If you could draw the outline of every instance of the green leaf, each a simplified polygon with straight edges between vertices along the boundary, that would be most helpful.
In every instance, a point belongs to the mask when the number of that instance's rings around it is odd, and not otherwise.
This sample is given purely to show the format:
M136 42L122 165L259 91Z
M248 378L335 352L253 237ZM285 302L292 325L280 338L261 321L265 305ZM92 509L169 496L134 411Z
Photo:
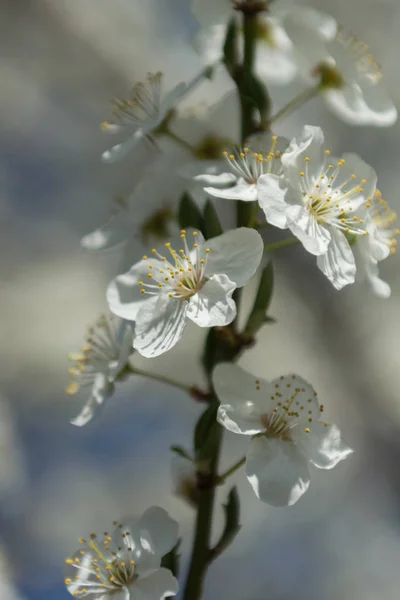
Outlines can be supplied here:
M196 425L194 435L194 447L196 454L196 458L198 458L197 454L201 449L207 441L213 428L214 424L218 424L216 418L219 402L215 401L209 405L205 411L201 414Z
M260 114L261 123L268 123L270 116L272 104L270 97L266 88L255 75L246 70L242 72L239 83L239 89L242 101L244 103L249 107L256 108Z
M182 196L179 204L178 213L178 221L181 228L185 228L192 227L201 231L202 231L203 227L203 218L200 210L197 205L191 197L186 191Z
M273 269L272 262L270 262L263 270L260 280L258 289L255 300L246 325L245 330L245 335L253 336L260 328L264 323L268 322L267 312L271 302L273 290Z
M193 458L192 457L183 447L174 445L170 447L170 450L181 457L191 462L193 462Z
M226 548L230 546L234 539L241 529L240 520L240 503L236 485L229 492L227 503L223 505L225 516L225 522L223 531L219 540L216 545L211 551L211 560L213 560L223 552Z
M208 376L210 376L214 367L216 363L217 349L218 348L217 341L217 336L215 328L211 328L208 333L206 339L204 349L202 356L202 363L205 371Z
M238 35L236 18L232 18L228 25L225 39L223 49L223 60L230 75L232 76L238 64L238 46L237 39Z
M180 555L178 551L180 546L181 541L180 538L174 548L170 552L163 556L161 563L161 566L170 570L172 574L177 578L179 574L179 565Z
M212 202L209 198L206 202L203 213L203 232L206 239L209 239L221 235L223 231L218 215Z

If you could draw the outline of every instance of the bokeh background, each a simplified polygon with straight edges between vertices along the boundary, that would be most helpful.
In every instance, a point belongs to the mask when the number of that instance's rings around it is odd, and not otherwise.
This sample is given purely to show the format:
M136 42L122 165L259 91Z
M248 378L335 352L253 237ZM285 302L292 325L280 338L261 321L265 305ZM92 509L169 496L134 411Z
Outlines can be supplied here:
M147 156L105 167L98 158L110 141L99 131L99 123L110 116L109 98L123 94L148 71L163 70L167 86L191 77L202 65L189 43L196 29L188 0L0 0L0 212L1 393L0 404L0 596L2 600L63 600L70 597L63 584L63 559L75 549L76 539L90 531L107 528L113 519L140 513L153 503L161 503L181 524L184 571L192 532L193 512L173 494L168 447L173 443L190 444L193 423L201 408L182 392L140 379L120 387L98 419L81 430L68 423L80 407L63 393L67 378L67 352L79 348L85 329L105 307L104 289L121 265L121 251L98 256L82 252L79 238L102 221L114 194L130 191ZM241 472L235 477L242 497L242 530L235 544L209 569L205 599L252 600L306 598L310 600L397 599L400 582L400 456L399 341L400 337L398 260L394 256L380 267L392 287L392 297L386 301L374 298L365 286L353 286L337 294L300 248L285 249L276 258L276 286L271 311L278 324L263 328L258 346L245 354L240 363L254 373L273 377L293 370L312 382L356 453L332 472L314 472L310 490L296 506L283 511L260 504ZM332 151L355 151L376 167L383 196L399 211L398 174L400 159L400 123L390 129L350 128L333 117L317 99L281 125L278 131L292 137L303 123L322 124ZM400 7L397 0L314 0L308 4L328 11L367 42L383 67L387 88L400 108L399 60ZM198 359L203 338L200 331L190 328L183 343L165 357L137 364L161 373L176 373L188 383L202 382ZM223 99L217 126L233 137L236 127L224 96L229 89L228 79L221 76L194 93L185 109L207 119L214 103ZM227 434L222 462L228 466L242 454L247 442ZM277 106L290 99L294 90L271 90ZM226 490L221 490L217 514L216 532ZM135 261L137 249L131 248L124 260Z

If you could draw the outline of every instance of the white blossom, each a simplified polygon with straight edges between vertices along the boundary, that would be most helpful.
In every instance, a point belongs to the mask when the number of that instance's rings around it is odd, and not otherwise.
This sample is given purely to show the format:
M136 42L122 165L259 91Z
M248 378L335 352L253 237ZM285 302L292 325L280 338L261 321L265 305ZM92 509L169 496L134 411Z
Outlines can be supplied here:
M337 289L354 282L356 271L355 259L347 237L354 235L367 235L362 216L369 201L373 197L376 187L376 175L373 169L355 154L345 154L339 159L332 158L329 150L324 149L324 136L320 127L305 126L300 136L294 139L282 157L282 176L270 174L261 176L258 182L258 199L268 222L282 229L289 228L301 242L307 251L317 256L317 265Z
M323 37L331 37L335 23L331 17L308 7L300 7L281 5L277 2L266 11L258 13L254 69L256 74L270 83L284 85L292 81L297 74L298 66L295 47L285 30L284 19L285 14L289 12L307 28ZM194 0L192 7L193 12L202 27L194 39L194 45L207 65L222 59L227 29L227 24L234 14L232 6L229 2L222 3L217 0ZM243 30L238 22L239 37L238 50L243 54Z
M254 229L241 228L227 232L206 242L198 232L193 232L193 248L189 249L185 231L180 232L183 248L177 251L167 242L166 247L171 258L159 254L156 249L152 249L152 258L145 256L126 273L116 277L108 287L107 298L110 310L118 316L135 322L135 335L133 345L143 356L152 357L159 355L171 349L181 338L188 318L201 327L225 326L232 322L236 315L236 305L231 296L237 287L242 287L255 272L261 260L263 249L262 238Z
M399 230L393 225L398 217L383 198L379 190L377 190L374 196L366 206L365 227L368 235L357 240L354 246L354 252L356 260L357 270L357 280L367 280L375 294L382 298L388 298L391 293L390 286L379 277L379 268L378 263L396 252L397 241L395 236L399 234Z
M100 226L82 238L81 244L84 249L92 252L108 250L125 242L134 237L142 238L145 242L148 234L155 233L160 237L168 237L169 227L174 218L178 201L184 190L184 183L179 176L176 170L176 163L164 155L160 155L146 168L142 177L135 186L128 198L119 198L113 203L111 216Z
M280 158L287 145L287 139L265 133L261 135L251 136L246 146L238 151L234 150L230 152L225 151L223 155L228 164L229 170L218 174L211 173L211 164L207 172L194 176L195 180L206 184L205 192L215 197L234 200L251 201L256 201L258 195L257 182L262 175L271 174L281 175L282 169ZM220 168L220 163L215 162L215 168Z
M80 539L80 549L66 560L67 570L65 581L68 591L76 598L89 597L94 600L161 600L178 592L178 582L169 570L160 566L162 557L174 547L178 540L178 523L170 518L164 509L156 506L147 510L140 519L126 523L114 522L115 530L111 535L107 532L101 535L91 534L88 539Z
M310 482L309 463L321 469L332 469L353 451L342 440L338 427L321 419L325 408L318 401L317 395L312 386L297 375L284 375L270 382L254 377L236 365L225 363L216 366L213 375L213 383L218 397L221 403L217 415L218 421L228 430L234 433L253 436L246 457L246 474L258 498L263 501L274 506L282 506L293 505L308 489Z
M300 72L308 83L322 83L321 93L326 103L335 115L351 125L392 126L397 119L397 110L381 83L382 74L380 67L370 52L368 45L361 41L353 34L346 32L338 26L336 35L332 40L328 37L324 39L313 33L303 21L296 19L296 15L287 12L284 19L284 27L296 49L296 57Z
M127 140L114 146L102 154L102 161L109 163L113 163L125 157L130 151L134 149L141 140L156 130L167 116L170 111L209 74L211 70L207 69L196 76L188 83L180 83L170 90L167 94L163 95L162 90L162 73L149 74L146 81L136 84L132 89L131 96L128 100L113 100L115 122L102 122L102 130L113 135L126 131L130 135Z
M132 324L112 316L101 316L93 326L89 328L85 343L81 351L77 353L72 353L68 356L74 365L68 370L72 380L66 389L67 395L74 396L79 392L81 396L87 396L86 403L78 416L73 419L71 423L78 426L84 426L93 418L96 412L113 393L115 380L127 364L129 357L132 352L133 329Z

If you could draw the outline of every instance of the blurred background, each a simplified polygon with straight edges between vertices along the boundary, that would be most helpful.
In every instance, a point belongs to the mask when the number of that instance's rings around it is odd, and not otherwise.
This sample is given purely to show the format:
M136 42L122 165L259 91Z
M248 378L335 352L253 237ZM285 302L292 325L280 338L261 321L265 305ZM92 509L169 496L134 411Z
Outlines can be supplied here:
M131 85L150 71L164 71L167 87L192 76L202 64L189 43L197 28L188 0L0 0L0 154L1 389L0 404L0 596L2 600L64 600L70 597L63 584L64 558L75 550L77 539L93 530L106 530L114 519L142 513L150 504L160 503L182 524L184 570L190 546L194 513L173 494L168 447L172 444L190 445L193 424L202 407L172 388L140 379L121 386L97 420L81 430L68 423L81 407L63 393L67 380L67 352L80 348L85 329L105 308L104 290L121 265L121 250L97 256L82 252L79 238L102 222L113 196L131 190L147 154L108 167L100 162L100 154L109 144L98 123L110 117L110 97L126 95ZM399 395L400 281L396 256L381 265L382 277L392 285L392 297L386 301L374 298L366 286L356 285L337 293L299 246L276 255L276 286L271 312L278 322L262 329L259 345L241 359L242 367L271 378L286 372L296 372L313 383L332 420L337 422L356 454L331 472L313 472L310 490L295 507L284 510L269 507L257 501L242 472L235 476L242 498L242 530L236 542L208 571L205 599L252 600L306 598L310 600L397 599L400 582L400 403ZM350 128L331 115L317 98L277 129L291 138L303 123L322 125L332 151L356 151L377 169L382 194L399 211L398 178L400 155L400 123L390 129ZM396 0L313 0L307 4L326 10L368 43L384 70L386 85L400 108L399 57L400 7ZM168 355L152 361L138 360L137 365L163 373L177 373L188 383L203 383L198 360L204 333L189 328L184 341ZM183 109L206 118L220 99L218 128L235 138L234 108L225 110L230 83L222 75L193 94ZM248 442L227 434L222 465L228 466L241 456ZM296 89L271 90L277 108L290 99ZM221 489L217 512L216 533L226 491ZM139 250L132 247L124 260L135 262Z

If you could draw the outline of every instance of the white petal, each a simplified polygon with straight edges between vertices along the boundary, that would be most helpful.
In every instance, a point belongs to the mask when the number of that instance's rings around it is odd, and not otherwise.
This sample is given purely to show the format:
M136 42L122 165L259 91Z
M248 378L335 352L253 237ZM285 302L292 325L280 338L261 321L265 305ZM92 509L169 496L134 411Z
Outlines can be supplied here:
M332 184L332 189L339 188L345 183L347 183L347 190L349 193L352 188L360 186L361 180L365 179L366 183L361 185L363 191L351 194L351 201L346 208L346 212L354 212L361 204L366 203L367 198L373 197L376 191L377 177L375 170L356 154L352 153L346 153L341 156L345 163L337 170L337 174ZM356 178L352 184L352 174L356 174ZM344 190L340 190L342 194Z
M134 324L124 320L121 320L116 340L119 348L119 356L114 365L109 365L108 379L111 383L117 376L127 363L130 355L133 351L132 346L133 346Z
M121 160L131 152L143 138L148 132L148 127L137 130L127 141L118 144L107 150L102 154L101 158L103 162L110 164L117 162Z
M351 454L354 451L342 440L340 431L336 425L324 425L322 421L312 422L309 427L310 431L301 436L301 440L297 440L297 431L293 430L293 439L298 442L308 459L317 467L323 469L332 469L341 461Z
M252 202L257 200L257 184L251 184L247 183L239 181L239 183L228 188L220 189L213 187L205 187L204 191L210 195L220 198L234 200L239 200L248 202Z
M103 404L105 400L111 396L114 390L114 386L110 384L105 373L97 373L90 396L87 402L80 413L69 422L76 426L81 427L90 422Z
M110 310L119 317L132 321L134 321L141 306L149 301L150 296L141 293L141 287L138 282L142 281L146 283L149 282L148 274L151 272L148 261L142 260L132 266L129 271L123 274L119 275L109 284L106 295ZM163 268L161 261L151 259L151 263L154 269L158 269Z
M331 237L329 230L325 227L319 224L317 220L312 213L301 206L291 206L287 211L287 222L288 226L293 233L301 242L306 250L312 254L317 255L321 255L327 252Z
M226 34L226 23L222 24L214 24L207 28L200 31L193 39L193 45L202 58L205 64L213 64L222 59L223 53L223 47Z
M255 70L260 78L277 85L284 85L292 81L296 73L296 65L293 59L292 50L286 51L273 47L269 44L260 40L256 50L255 59Z
M212 378L215 391L221 403L218 412L217 419L225 428L234 433L253 435L264 430L261 420L261 415L266 412L270 396L273 392L273 388L268 382L256 378L236 365L223 363L216 366Z
M343 233L331 227L331 240L327 252L317 258L317 267L324 273L338 291L347 285L355 282L356 266L354 256L350 246Z
M366 275L369 282L375 295L383 299L388 299L391 295L391 289L390 285L379 277L379 267L377 263L370 262L366 268Z
M179 585L177 580L168 569L161 567L154 572L143 578L140 578L130 586L130 600L162 600L167 597L176 595L179 590Z
M325 101L336 116L351 125L361 125L390 126L394 124L397 119L397 110L379 84L374 85L368 85L362 88L356 84L346 86L341 89L335 89L327 90L323 95Z
M262 501L276 507L286 506L295 504L308 489L310 480L307 461L296 445L291 442L267 438L263 436L254 438L250 444L246 461L246 473L257 497Z
M224 172L217 174L214 173L209 170L207 172L207 168L204 164L205 168L206 169L194 177L195 180L208 186L218 187L224 188L229 186L233 186L237 181L237 177L232 173L228 172ZM215 170L216 161L210 162L209 169Z
M263 210L267 221L271 224L281 229L288 228L287 219L287 213L289 205L286 200L288 190L286 180L274 174L268 174L260 177L257 184L258 190L258 201L262 210ZM299 195L299 202L302 202L302 195Z
M138 522L138 529L145 531L149 534L150 539L152 543L152 547L156 553L163 557L166 554L177 544L178 538L178 532L179 526L177 522L169 516L169 514L162 507L154 506L146 510Z
M162 294L153 297L142 305L137 315L135 329L134 348L138 350L141 355L149 358L157 356L166 352L176 345L181 338L186 324L186 319L187 303L179 299L169 297L168 294Z
M207 241L206 245L210 250L208 256L205 274L210 277L215 274L224 274L239 287L242 287L256 271L260 263L263 253L264 245L261 236L253 229L242 227L228 232Z
M332 16L320 11L314 9L310 7L305 7L295 6L291 8L291 13L293 18L299 20L307 26L311 30L315 31L318 35L320 37L327 41L333 40L336 35L338 27L336 20Z
M236 305L232 297L233 292L236 288L236 284L231 281L226 275L214 275L207 282L199 292L190 298L187 315L191 320L201 327L225 326L232 322L236 316Z
M231 185L236 181L236 177L231 173L224 172L226 168L226 163L222 160L194 160L184 165L178 169L179 176L189 180L193 180L213 186L218 185L220 181L222 186L227 185Z
M162 104L160 108L158 122L157 124L163 120L169 110L175 106L183 97L190 89L190 85L183 82L180 82L175 86L166 94L162 100Z
M86 235L81 240L81 245L85 250L92 251L96 251L107 250L125 242L132 233L132 223L128 212L123 210L114 215L105 223L97 229Z
M282 156L282 163L285 175L293 187L297 189L303 189L305 180L314 178L318 179L323 168L325 155L324 152L324 136L321 128L308 125L305 125L300 135L292 140L287 150ZM301 172L306 172L306 178L300 175ZM309 161L304 160L309 157Z

